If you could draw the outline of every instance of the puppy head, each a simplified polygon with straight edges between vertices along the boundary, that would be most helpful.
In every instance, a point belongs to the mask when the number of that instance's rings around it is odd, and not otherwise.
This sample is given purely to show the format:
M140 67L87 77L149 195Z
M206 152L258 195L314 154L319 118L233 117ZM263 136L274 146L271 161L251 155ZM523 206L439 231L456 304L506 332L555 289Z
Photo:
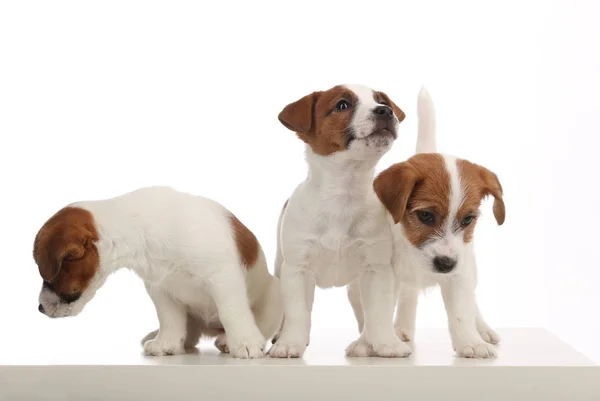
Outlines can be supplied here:
M504 224L505 216L505 208L502 196L502 187L496 175L485 168L468 161L432 153L430 154L417 154L405 162L394 165L381 173L374 181L374 188L379 198L393 217L395 223L401 223L404 235L414 248L421 263L427 270L437 273L448 273L460 270L461 263L465 260L479 214L479 208L482 200L490 194L494 197L493 211L498 225Z
M385 93L375 91L360 85L335 86L327 91L314 92L286 106L277 117L283 125L296 133L299 138L309 145L314 153L325 156L338 152L344 152L353 160L377 159L390 149L397 136L399 124L405 117L405 113L393 103Z
M58 212L45 223L36 236L34 243L33 256L38 266L43 283L39 298L39 311L51 317L73 316L79 313L94 294L99 285L91 285L97 275L99 268L99 258L98 251L94 242L99 239L91 213L83 209L74 207L66 207Z

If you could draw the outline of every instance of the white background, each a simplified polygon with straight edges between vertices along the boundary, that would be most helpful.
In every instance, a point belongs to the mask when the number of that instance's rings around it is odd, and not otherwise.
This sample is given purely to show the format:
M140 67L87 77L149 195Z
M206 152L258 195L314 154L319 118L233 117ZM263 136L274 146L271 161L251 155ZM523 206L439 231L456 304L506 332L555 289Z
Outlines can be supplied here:
M506 224L497 228L491 212L491 202L486 202L476 235L480 281L478 297L486 318L495 327L545 326L600 362L600 324L598 320L600 265L597 253L600 223L597 211L600 200L596 174L598 170L600 66L600 7L596 1L502 1L277 2L187 2L114 1L4 2L0 4L0 173L2 180L0 216L0 342L26 350L31 342L60 346L89 341L130 341L134 353L139 351L138 339L157 326L154 310L139 279L124 269L113 276L79 317L52 321L36 311L41 281L31 255L34 236L46 219L69 202L110 197L144 186L160 184L214 198L234 212L259 238L273 266L276 221L282 204L306 173L302 143L276 120L283 106L310 92L343 83L361 83L385 92L408 114L394 148L381 161L378 171L412 155L416 137L415 102L421 83L430 89L438 111L438 143L441 151L472 160L496 172L505 188ZM343 289L318 291L313 316L313 342L330 327L355 328L354 319ZM446 326L446 317L438 291L433 291L420 303L418 326Z

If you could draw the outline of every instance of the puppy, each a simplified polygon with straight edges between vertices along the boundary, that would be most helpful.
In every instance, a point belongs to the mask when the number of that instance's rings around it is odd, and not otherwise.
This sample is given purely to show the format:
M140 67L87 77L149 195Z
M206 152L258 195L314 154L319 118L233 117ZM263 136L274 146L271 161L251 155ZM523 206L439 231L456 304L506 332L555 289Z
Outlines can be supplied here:
M161 187L140 189L112 199L74 203L60 210L43 225L35 239L33 254L44 282L39 298L39 311L53 318L77 315L92 298L110 274L123 266L130 268L141 277L157 311L160 330L146 336L143 348L146 355L174 355L196 346L201 335L217 337L215 344L220 350L239 358L255 358L263 356L265 339L272 336L281 323L282 312L278 279L269 274L262 249L253 234L232 214L219 204L209 199Z
M397 309L395 323L396 332L404 341L412 341L414 337L417 302L419 290L436 285L440 286L446 310L453 347L458 356L484 358L497 355L493 344L499 343L499 337L484 320L476 303L475 294L477 275L473 241L473 236L481 201L489 195L494 197L493 213L499 226L505 221L505 208L502 187L496 175L486 168L462 159L436 153L422 153L436 151L435 126L435 112L432 101L426 90L422 88L418 103L419 128L417 154L405 162L396 164L379 174L374 183L375 192L390 213L393 226L398 289ZM348 292L361 328L363 323L360 302L354 291Z
M269 351L271 357L285 358L302 356L309 342L310 322L315 286L323 288L346 285L355 280L360 288L365 309L365 328L359 339L351 344L345 352L350 356L406 357L411 351L395 334L392 323L394 302L392 255L393 249L391 228L387 222L387 212L373 191L372 182L376 163L391 147L397 136L398 126L406 115L384 94L359 85L335 86L327 91L314 92L286 106L279 115L279 121L305 142L308 176L295 190L283 208L278 225L278 248L276 258L276 275L280 277L284 310L284 320L280 335Z

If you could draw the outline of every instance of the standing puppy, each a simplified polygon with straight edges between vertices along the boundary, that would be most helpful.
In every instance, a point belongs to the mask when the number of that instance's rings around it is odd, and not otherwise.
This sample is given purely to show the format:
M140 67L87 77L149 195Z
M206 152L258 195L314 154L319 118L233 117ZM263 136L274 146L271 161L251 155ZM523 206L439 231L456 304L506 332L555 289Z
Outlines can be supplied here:
M395 241L395 260L399 290L395 323L397 334L406 341L414 340L416 310L419 290L435 285L440 285L448 317L449 328L454 350L462 357L490 357L496 355L494 344L499 343L499 337L485 322L476 304L475 293L477 274L473 240L473 235L481 201L489 195L494 197L493 213L498 224L503 224L505 217L505 208L502 196L502 187L496 175L487 169L465 160L437 153L418 153L436 151L435 126L435 113L432 100L426 90L421 90L418 104L419 126L417 154L405 162L394 165L382 172L374 182L375 191L390 213L393 220ZM351 290L350 297L353 304L360 307L360 303ZM361 327L361 310L354 308Z
M218 336L214 345L238 358L254 358L263 356L265 337L271 337L280 325L282 314L278 279L269 274L262 250L255 237L236 217L219 204L209 199L159 187L141 189L112 199L75 203L60 210L43 225L35 239L33 254L44 282L39 299L39 311L51 317L76 316L92 298L111 273L124 266L130 268L141 277L156 308L160 326L159 330L146 336L143 348L146 355L171 355L184 353L186 348L195 347L201 335Z
M373 191L372 182L376 163L391 147L397 136L398 125L406 115L384 94L359 85L337 86L324 92L314 92L285 107L279 116L280 122L306 143L306 158L309 169L307 179L297 187L284 207L279 222L276 273L281 280L284 315L284 322L279 338L268 352L270 356L279 358L300 357L309 342L310 322L315 286L323 288L345 285L355 280L360 288L365 309L365 326L360 338L349 346L345 352L350 356L406 357L411 351L395 334L392 322L394 305L392 255L393 249L391 228L387 222L387 212Z

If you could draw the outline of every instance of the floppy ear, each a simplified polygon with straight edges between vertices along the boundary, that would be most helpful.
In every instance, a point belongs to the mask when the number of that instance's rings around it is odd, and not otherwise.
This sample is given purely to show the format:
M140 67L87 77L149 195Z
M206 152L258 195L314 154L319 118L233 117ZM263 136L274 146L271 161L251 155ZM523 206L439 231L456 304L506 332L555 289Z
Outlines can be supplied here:
M483 186L484 196L492 195L494 197L493 212L498 225L502 225L505 220L505 205L503 199L503 190L498 178L493 172L481 166L478 166L480 170L480 176L483 182Z
M378 93L383 100L391 107L396 117L398 118L399 122L402 122L405 118L405 114L388 96L383 92L378 92Z
M92 237L91 233L84 232L68 233L72 235L65 235L66 233L53 234L41 230L36 237L34 244L34 258L38 266L39 272L42 278L47 282L51 282L59 273L64 259L71 260L75 260L83 257L86 248L91 242Z
M278 116L279 121L287 128L299 134L307 134L312 131L313 126L314 108L318 98L320 96L320 92L314 92L297 101L289 104L282 110Z
M392 166L380 173L374 181L374 189L377 195L383 204L392 216L396 224L400 222L405 213L410 196L417 181L417 175L413 168L406 161Z

